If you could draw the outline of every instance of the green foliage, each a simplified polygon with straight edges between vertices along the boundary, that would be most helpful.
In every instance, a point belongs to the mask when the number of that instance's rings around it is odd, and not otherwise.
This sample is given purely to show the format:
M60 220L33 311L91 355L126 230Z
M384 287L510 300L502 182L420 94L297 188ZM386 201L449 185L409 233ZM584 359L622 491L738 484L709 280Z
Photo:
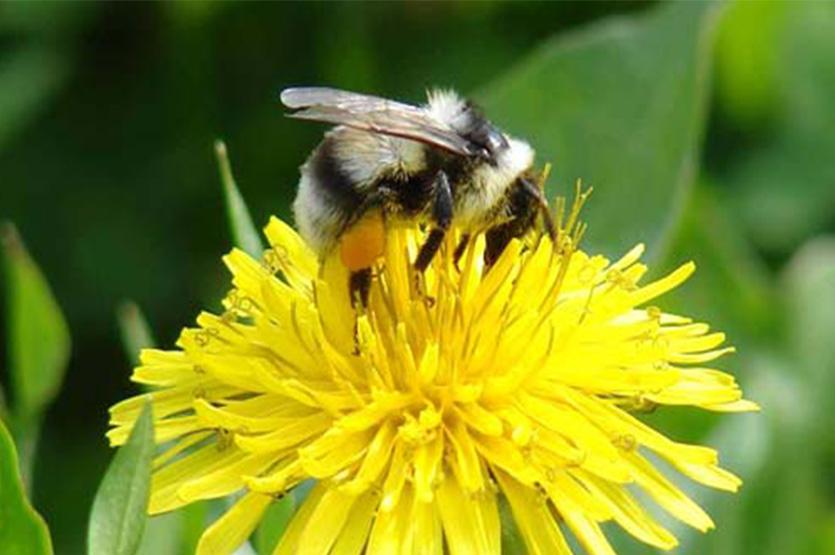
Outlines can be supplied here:
M835 4L822 2L774 3L739 2L731 11L738 16L725 21L722 36L737 37L721 42L718 54L720 67L750 66L745 72L727 70L718 74L720 90L738 91L719 97L726 103L720 106L738 121L753 118L746 110L758 102L750 99L758 94L740 76L747 75L762 87L773 107L769 113L771 129L726 169L724 178L738 189L734 204L751 239L770 256L787 256L803 241L826 229L835 221L835 168L830 160L835 147L835 58L832 54L835 34ZM757 34L757 40L744 47L738 44L742 36ZM756 56L745 55L749 51L758 52Z
M832 338L835 327L835 243L834 236L825 236L807 243L792 260L783 279L785 289L788 293L787 328L789 332L789 347L800 363L800 371L818 397L816 404L823 413L832 408L833 401L829 394L835 386L835 343ZM830 417L821 421L821 431L826 430L832 435L835 430L829 424Z
M292 493L283 497L270 505L266 511L255 533L254 544L257 553L262 554L270 554L274 550L287 527L296 508L295 497Z
M0 239L3 247L6 289L9 368L13 393L13 401L10 422L21 452L21 462L24 484L28 487L30 483L30 471L37 441L39 424L46 407L57 396L69 360L70 350L70 338L68 328L60 309L51 292L49 286L37 266L28 254L14 226L10 223L0 224Z
M682 2L669 4L642 18L612 20L547 42L481 94L486 110L513 131L523 133L537 148L539 160L554 162L550 194L567 195L578 178L597 190L584 216L594 232L587 237L587 247L614 255L639 242L646 242L653 253L661 250L681 211L681 205L696 174L700 139L703 130L711 38L717 11L716 5L709 2Z
M147 518L146 514L150 493L151 464L154 452L154 433L151 404L146 403L130 434L128 441L115 455L100 485L94 501L91 513L88 534L88 554L93 555L132 555L138 549Z
M0 231L4 248L7 290L10 369L14 388L14 413L20 419L27 422L37 421L44 409L56 396L62 382L70 351L70 338L66 323L45 279L27 252L14 227L7 222Z
M260 235L256 229L244 200L238 189L233 176L226 146L223 141L216 141L215 147L221 178L224 190L224 197L228 219L233 240L235 245L254 257L259 258L263 252L263 245Z
M716 65L717 81L717 93L724 108L729 116L740 125L751 127L764 124L773 114L779 100L782 79L778 66L780 62L777 46L782 44L782 27L787 6L781 2L734 2L727 10L718 33Z
M501 548L503 554L512 555L523 554L527 552L523 538L514 519L510 505L504 497L499 498L499 511L501 526Z
M47 526L39 514L33 509L25 495L21 479L18 472L18 462L17 453L11 437L4 424L0 420L0 545L5 555L43 555L52 553L52 546Z
M139 555L194 555L198 542L208 523L209 506L212 502L202 501L192 503L180 510L173 512L155 516L148 519L137 553Z
M210 504L212 502L206 501L192 503L179 512L182 520L182 532L180 536L180 548L179 553L182 555L190 555L194 553L200 538L207 525Z

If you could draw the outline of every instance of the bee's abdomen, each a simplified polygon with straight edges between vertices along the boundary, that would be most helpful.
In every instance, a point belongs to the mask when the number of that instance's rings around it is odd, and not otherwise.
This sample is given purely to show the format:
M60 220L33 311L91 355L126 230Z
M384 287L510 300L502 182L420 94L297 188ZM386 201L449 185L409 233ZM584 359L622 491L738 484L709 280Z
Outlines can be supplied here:
M293 205L295 219L300 232L311 247L322 255L333 246L346 224L361 205L363 197L357 186L336 157L333 146L333 140L326 136L301 169L301 179L297 195Z
M319 188L319 192L327 197L328 201L343 209L347 213L352 213L362 202L363 195L356 189L357 185L338 158L334 149L334 141L327 137L313 153L306 166L311 176Z

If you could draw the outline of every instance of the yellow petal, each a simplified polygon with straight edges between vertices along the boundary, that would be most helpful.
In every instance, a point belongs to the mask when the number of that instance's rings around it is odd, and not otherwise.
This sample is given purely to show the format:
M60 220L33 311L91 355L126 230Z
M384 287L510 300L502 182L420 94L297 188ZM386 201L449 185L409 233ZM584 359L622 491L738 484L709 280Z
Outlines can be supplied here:
M660 505L672 515L689 525L703 532L714 527L713 521L701 508L666 478L644 458L637 454L631 453L626 455L635 472L636 482Z
M328 491L328 487L321 483L317 483L310 492L299 509L293 516L281 539L273 552L273 555L296 555L299 551L300 547L300 539L304 531L311 516L318 506L324 494Z
M225 555L231 553L246 540L255 528L267 507L274 500L271 496L255 493L247 493L205 531L201 537L196 550L196 555Z
M482 505L474 501L460 486L457 481L450 476L443 480L436 493L437 503L449 551L453 555L462 555L476 553L488 555L492 553L500 554L500 533L497 510L494 499L495 493L486 489L483 495L491 497L491 502Z
M357 496L345 494L334 488L330 488L324 494L309 517L299 540L298 551L299 555L316 555L328 553L331 547L336 541L346 522L357 499Z
M358 555L363 552L375 514L375 510L379 501L378 495L373 491L360 496L352 507L342 531L331 550L330 555Z
M507 474L498 469L494 469L494 474L502 491L505 495L511 508L515 522L522 536L528 551L532 555L572 555L571 550L562 534L556 521L548 509L545 500L539 497L536 491L519 483Z

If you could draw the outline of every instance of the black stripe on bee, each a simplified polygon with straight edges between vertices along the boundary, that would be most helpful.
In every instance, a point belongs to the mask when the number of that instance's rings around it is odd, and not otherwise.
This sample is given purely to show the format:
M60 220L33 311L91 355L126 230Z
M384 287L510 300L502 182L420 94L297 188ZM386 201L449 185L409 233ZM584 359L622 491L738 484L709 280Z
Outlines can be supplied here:
M339 207L342 213L349 215L359 208L363 200L362 194L354 189L355 185L351 178L341 167L335 152L335 142L331 137L326 137L312 155L308 163L311 175L318 188L318 192L328 197L329 205Z

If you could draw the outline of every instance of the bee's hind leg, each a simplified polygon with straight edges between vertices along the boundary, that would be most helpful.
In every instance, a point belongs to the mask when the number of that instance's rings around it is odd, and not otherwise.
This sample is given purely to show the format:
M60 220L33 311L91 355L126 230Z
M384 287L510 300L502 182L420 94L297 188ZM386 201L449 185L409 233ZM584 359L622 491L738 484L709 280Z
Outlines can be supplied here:
M366 268L358 270L351 271L349 278L349 292L351 301L354 308L362 307L364 309L368 305L372 276L372 272L371 268Z
M370 291L372 278L372 272L371 268L365 268L363 269L351 271L349 277L349 292L352 306L358 315L364 312L368 305ZM360 355L360 349L358 333L358 320L354 319L353 335L354 341L354 346L353 355Z
M414 263L415 269L420 273L424 272L431 262L441 245L452 220L453 212L453 200L450 185L446 174L442 171L437 174L434 184L431 216L434 226L431 230L426 240L420 249Z

